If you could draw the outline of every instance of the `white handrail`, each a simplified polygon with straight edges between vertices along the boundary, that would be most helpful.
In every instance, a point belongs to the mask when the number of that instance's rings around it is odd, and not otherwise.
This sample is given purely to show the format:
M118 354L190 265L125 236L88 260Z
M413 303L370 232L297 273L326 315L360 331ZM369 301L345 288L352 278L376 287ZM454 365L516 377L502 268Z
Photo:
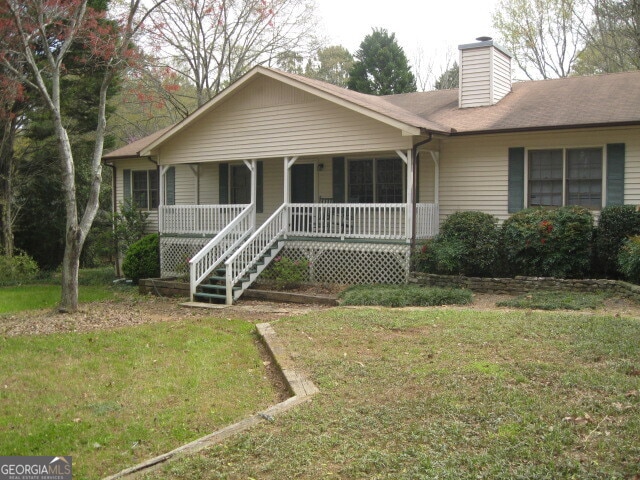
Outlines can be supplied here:
M226 303L230 305L233 301L233 287L239 279L243 277L271 247L287 230L287 204L282 204L229 258L225 261L226 273Z
M249 205L224 228L193 257L189 260L190 272L190 293L192 301L198 285L233 252L233 250L245 240L255 227L253 223L253 215L254 205Z
M226 204L224 205L161 205L159 208L159 232L165 234L185 234L189 235L198 234L212 234L220 231L237 217L248 205L246 204Z

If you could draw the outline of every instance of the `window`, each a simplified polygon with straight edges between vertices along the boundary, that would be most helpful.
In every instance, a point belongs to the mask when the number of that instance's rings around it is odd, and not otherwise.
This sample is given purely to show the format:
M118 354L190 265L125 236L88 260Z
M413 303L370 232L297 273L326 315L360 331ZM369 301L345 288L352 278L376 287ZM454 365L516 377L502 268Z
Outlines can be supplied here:
M132 171L132 186L131 191L133 200L139 209L154 209L158 207L159 201L158 174L157 170L152 170Z
M530 150L528 156L528 206L534 206L553 207L567 205L578 205L593 209L600 209L602 205L602 177L603 173L602 148L577 148L569 149Z
M386 159L374 159L350 160L348 164L348 201L352 203L403 203L403 162L398 158L388 158Z

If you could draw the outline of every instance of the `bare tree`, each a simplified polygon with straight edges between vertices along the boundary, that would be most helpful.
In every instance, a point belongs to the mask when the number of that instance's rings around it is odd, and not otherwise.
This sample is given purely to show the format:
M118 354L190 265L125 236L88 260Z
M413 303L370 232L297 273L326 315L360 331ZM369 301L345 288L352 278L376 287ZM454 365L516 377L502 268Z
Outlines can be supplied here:
M579 17L581 30L586 46L579 55L576 67L576 71L581 74L608 73L640 69L640 0L588 0L592 15Z
M155 47L154 54L195 86L198 107L202 105L227 85L237 79L255 65L264 64L275 65L287 55L291 58L308 55L315 47L315 5L313 0L169 0L156 10L146 28L151 45Z
M76 311L78 302L78 276L80 255L85 241L98 209L99 195L102 178L102 157L106 125L107 91L115 76L125 68L133 53L131 48L132 40L144 17L140 18L140 0L130 0L120 17L106 20L103 12L96 11L89 7L86 0L67 0L63 2L51 2L44 0L0 0L0 40L0 65L38 93L53 119L62 171L64 197L66 214L65 248L62 266L62 292L59 308L61 312ZM88 200L83 210L78 205L75 180L75 163L61 107L61 99L64 94L62 80L65 70L65 62L72 54L74 46L82 45L88 63L103 71L99 95L97 126L94 136L94 147L90 163L91 182Z
M502 43L510 49L518 66L529 79L560 77L566 77L572 72L577 56L584 44L580 31L580 18L589 11L584 0L501 0L496 11L493 15L493 24L501 36Z

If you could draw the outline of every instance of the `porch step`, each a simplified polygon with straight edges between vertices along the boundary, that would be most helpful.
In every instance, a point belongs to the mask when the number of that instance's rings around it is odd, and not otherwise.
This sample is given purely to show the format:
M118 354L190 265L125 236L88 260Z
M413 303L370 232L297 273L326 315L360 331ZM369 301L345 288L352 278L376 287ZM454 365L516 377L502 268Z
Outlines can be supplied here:
M222 304L226 302L226 269L224 266L216 269L211 276L208 277L206 281L197 286L197 290L194 296L194 300L215 304ZM258 276L281 249L283 245L282 243L277 243L263 255L245 275L232 287L234 300L238 298L242 293Z
M210 303L214 303L221 304L225 303L226 295L222 294L217 294L201 292L196 292L194 295L194 299Z

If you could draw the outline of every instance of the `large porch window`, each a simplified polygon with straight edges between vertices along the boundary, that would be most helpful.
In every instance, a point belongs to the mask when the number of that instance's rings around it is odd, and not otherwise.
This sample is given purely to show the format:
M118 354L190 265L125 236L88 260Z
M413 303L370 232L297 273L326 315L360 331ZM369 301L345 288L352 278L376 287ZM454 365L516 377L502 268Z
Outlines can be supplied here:
M131 172L131 186L132 198L138 208L145 209L154 209L158 208L159 200L159 192L158 173L156 169L151 170L135 170Z
M583 148L561 149L533 150L529 151L528 159L529 163L528 206L556 207L566 205L577 205L592 209L600 209L602 205L603 159L603 148Z
M348 203L402 203L404 195L403 180L403 161L398 158L382 158L378 159L353 159L348 161Z

